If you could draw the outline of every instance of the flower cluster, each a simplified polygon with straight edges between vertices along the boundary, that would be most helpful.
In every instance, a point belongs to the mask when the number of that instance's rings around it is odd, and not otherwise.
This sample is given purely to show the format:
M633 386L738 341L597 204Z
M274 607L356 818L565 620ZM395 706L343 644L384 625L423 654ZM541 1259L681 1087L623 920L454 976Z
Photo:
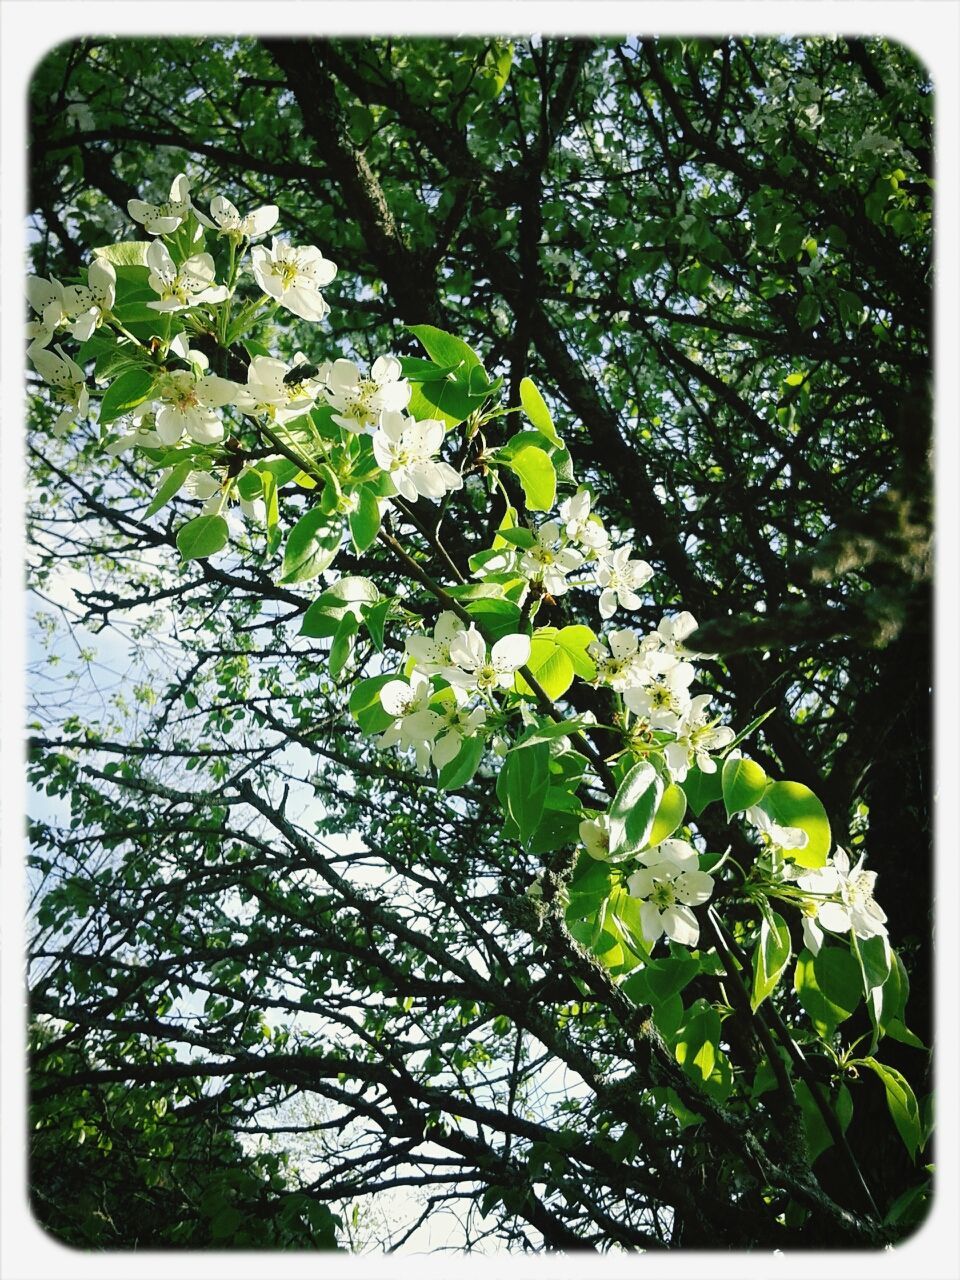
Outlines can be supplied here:
M609 632L605 643L598 642L590 648L597 665L597 680L622 694L624 705L635 717L631 727L634 736L671 735L672 740L664 742L663 749L667 766L674 780L681 783L694 763L704 773L716 772L717 765L710 753L729 745L735 736L731 728L719 725L707 715L712 698L706 694L692 696L689 689L697 673L682 643L698 626L692 615L687 612L662 619L656 631L643 636L629 628Z
M530 660L531 638L523 634L506 635L494 643L491 650L474 625L466 626L453 611L443 611L438 619L432 636L410 635L405 644L410 680L397 679L386 684L379 694L383 708L395 721L378 739L379 746L414 750L419 767L424 770L432 763L439 768L455 758L465 740L485 729L488 709L496 707L492 694L512 688L517 671Z
M600 589L599 608L602 619L608 620L618 609L637 610L642 602L638 592L653 577L653 569L646 561L632 558L633 546L628 543L614 548L599 516L591 510L592 500L589 490L582 488L559 505L559 518L546 520L532 532L531 546L503 550L496 567L513 568L544 593L556 598L574 587Z
M630 853L619 860L641 864L624 880L628 894L641 902L640 913L643 936L652 945L664 934L676 942L695 947L699 936L699 926L691 908L708 902L713 892L714 878L701 870L696 849L685 840L667 838L650 849ZM579 831L581 841L588 855L598 861L610 861L610 822L608 814L601 814L580 822Z

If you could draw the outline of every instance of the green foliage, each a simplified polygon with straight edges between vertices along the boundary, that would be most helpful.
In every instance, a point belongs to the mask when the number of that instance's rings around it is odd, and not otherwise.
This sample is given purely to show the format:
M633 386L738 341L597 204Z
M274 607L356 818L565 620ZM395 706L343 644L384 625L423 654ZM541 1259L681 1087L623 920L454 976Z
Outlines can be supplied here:
M861 999L856 963L849 951L834 946L823 946L815 957L805 948L798 957L794 978L794 990L820 1036L830 1038L838 1025L853 1014Z
M206 558L218 552L227 544L229 537L229 530L226 520L218 515L205 515L194 518L182 526L177 534L177 547L184 561Z
M99 420L102 425L108 424L144 402L150 395L156 383L156 374L145 369L130 368L115 378L106 391L101 402Z
M751 998L751 1007L754 1011L776 988L791 956L790 932L786 921L776 912L769 910L764 912L758 941L753 953L753 980Z
M741 756L729 755L724 762L721 775L722 794L728 818L737 812L745 810L758 802L764 795L768 780L762 768L753 761Z
M775 822L784 826L798 828L807 834L808 840L804 847L792 851L793 860L801 866L815 868L826 863L831 844L831 834L829 821L822 803L809 788L802 784L793 782L775 782L770 784L757 804Z
M630 768L619 785L610 810L610 857L620 859L648 844L663 794L663 781L649 762L641 761Z
M293 584L309 580L316 577L331 565L340 547L342 532L340 522L318 506L306 511L289 532L286 540L280 581Z

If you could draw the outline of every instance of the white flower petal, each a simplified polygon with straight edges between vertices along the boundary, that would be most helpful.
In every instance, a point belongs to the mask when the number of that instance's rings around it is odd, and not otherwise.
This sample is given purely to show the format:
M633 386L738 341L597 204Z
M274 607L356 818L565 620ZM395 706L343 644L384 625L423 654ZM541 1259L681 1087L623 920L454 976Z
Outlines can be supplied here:
M697 944L699 937L699 925L693 913L688 906L676 905L666 909L663 914L663 920L664 930L671 939L679 944L692 947Z

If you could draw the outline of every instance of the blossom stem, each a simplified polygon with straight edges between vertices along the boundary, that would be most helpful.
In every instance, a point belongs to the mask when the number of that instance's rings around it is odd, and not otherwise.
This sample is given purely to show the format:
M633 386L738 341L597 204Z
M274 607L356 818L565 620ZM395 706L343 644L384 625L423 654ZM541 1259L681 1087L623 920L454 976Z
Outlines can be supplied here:
M411 507L397 497L394 501L404 514L418 530L432 549L443 558L458 582L463 583L465 580L463 575L452 558L437 537L431 534Z

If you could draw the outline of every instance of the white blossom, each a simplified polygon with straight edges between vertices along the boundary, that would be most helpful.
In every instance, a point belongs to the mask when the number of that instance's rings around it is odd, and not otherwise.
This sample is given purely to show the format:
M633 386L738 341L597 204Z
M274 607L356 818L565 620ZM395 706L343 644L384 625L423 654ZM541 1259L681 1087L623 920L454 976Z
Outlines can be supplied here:
M695 618L691 613L684 611L679 614L662 618L657 629L657 635L664 649L670 653L690 656L690 652L684 646L685 639L696 630L698 625Z
M31 343L28 353L47 347L58 327L66 322L68 318L64 306L65 287L53 277L47 278L31 275L26 282L26 292L32 308L40 316L40 320L27 322L27 337Z
M210 218L203 214L199 209L195 208L195 214L200 223L209 229L215 230L219 236L223 236L250 239L265 234L274 228L279 216L278 206L272 205L265 205L254 210L242 217L235 206L225 197L218 195L210 203Z
M704 774L716 772L717 765L708 752L717 750L733 741L735 734L731 728L717 725L707 719L707 708L711 701L710 695L703 694L692 699L675 731L677 736L676 741L667 744L664 751L667 764L675 781L682 782L686 777L689 768L694 762Z
M105 452L111 456L116 456L132 447L151 448L160 448L163 443L156 429L156 413L148 402L134 410L130 416L134 427L133 431L115 439L105 446Z
M255 246L251 252L252 271L258 284L264 293L275 299L288 310L303 319L316 322L322 320L330 308L319 291L334 279L338 270L334 263L324 258L320 250L314 246L295 246L274 237L269 251L265 246Z
M597 670L596 683L605 684L616 690L623 690L643 682L648 677L642 662L643 656L638 633L630 629L613 630L602 640L593 641L588 647L588 652L595 662Z
M331 406L336 410L334 421L344 429L357 433L377 426L384 412L400 413L409 403L413 391L409 383L402 375L401 361L390 355L378 357L374 362L369 377L364 377L356 363L346 359L336 359L330 369L326 393Z
M460 618L454 612L446 610L440 613L435 626L433 637L418 635L409 635L405 642L405 651L408 656L413 658L419 671L427 675L438 674L451 664L450 644L465 628Z
M244 473L237 477L237 484L228 486L226 480L206 471L197 470L191 472L184 483L183 489L187 495L203 501L203 514L221 514L228 497L236 497L243 514L258 523L264 523L266 518L266 508L262 498L245 499L238 488L239 481Z
M608 814L599 814L596 818L582 820L579 825L579 833L580 839L590 857L599 861L604 861L609 858L610 846L610 822Z
M408 681L399 678L389 682L379 691L380 702L385 711L394 718L394 722L377 739L377 745L382 749L397 745L401 750L411 749L415 751L418 767L423 773L428 769L431 756L431 744L415 732L416 722L413 718L420 712L429 710L429 702L433 692L430 680L415 670Z
M569 589L567 575L579 568L583 561L583 555L574 548L563 545L563 530L558 521L546 521L536 532L534 544L523 551L519 563L519 571L531 580L541 582L545 591L553 596L561 595Z
M654 729L678 731L683 717L692 705L688 689L695 676L695 670L690 663L673 661L657 674L650 673L648 681L639 687L628 688L624 693L624 704ZM662 655L648 654L648 658L653 661Z
M63 296L63 308L67 316L74 319L71 329L72 336L78 341L86 341L111 310L115 302L116 284L116 272L114 266L106 259L94 258L88 269L88 284L66 287Z
M223 423L216 409L235 402L240 390L238 385L226 379L210 374L199 375L194 371L178 370L167 373L161 378L155 394L160 403L156 416L156 430L162 442L167 445L175 444L185 432L198 443L207 444L219 442L224 436Z
M286 380L292 371L302 367L310 367L305 356L298 352L292 366L276 358L265 356L254 356L248 367L246 386L241 387L236 403L245 412L264 416L281 423L299 417L313 406L322 388L322 369L315 375L293 383Z
M146 253L146 263L149 269L148 284L160 296L159 300L146 302L147 307L160 312L176 312L202 302L213 303L222 301L229 295L226 286L215 286L215 265L211 255L204 253L193 255L177 268L164 242L158 239L152 242Z
M378 465L389 474L399 494L411 503L421 496L437 500L447 492L463 488L462 478L448 463L434 459L444 439L444 425L436 420L414 421L400 412L386 411L381 414L381 425L373 435L373 452Z
M846 851L838 847L827 866L806 871L797 877L797 884L803 891L823 895L834 895L833 899L817 900L816 923L820 928L836 933L846 933L852 930L858 938L864 939L886 934L886 915L874 899L876 872L863 870L864 854L852 869Z
M189 191L189 182L183 173L177 175L171 186L169 199L161 205L155 205L136 199L129 200L127 207L131 218L142 224L147 232L154 235L168 234L176 230L187 217L192 206Z
M53 427L54 434L61 437L68 427L79 416L86 414L89 406L89 395L83 371L72 359L65 354L61 346L57 345L53 351L42 348L31 349L27 353L43 380L54 387L65 404Z
M683 841L665 841L641 856L647 864L627 878L627 889L630 896L641 900L640 914L642 931L646 940L654 944L664 933L675 942L691 947L697 944L699 937L699 924L691 908L707 902L713 893L714 879L697 867L695 851Z
M631 545L626 544L614 550L602 553L596 572L597 581L602 589L599 604L601 616L605 619L612 617L618 606L630 610L638 609L642 603L636 592L654 575L651 566L644 561L630 559Z
M610 539L598 516L591 514L591 496L589 490L581 489L574 495L566 499L560 504L559 513L567 538L582 547L585 552L585 558L589 558L607 547Z
M808 834L800 828L781 825L775 822L757 805L746 810L745 815L747 821L757 828L766 843L784 851L803 848L808 844Z
M430 707L413 713L404 721L404 732L419 743L426 743L430 749L431 761L440 770L457 756L465 739L473 737L486 723L486 711L481 705L470 710L460 703L458 691L451 688L442 691L434 698Z
M500 688L510 688L514 682L515 672L529 660L531 649L531 637L518 633L505 636L495 643L488 658L485 640L472 624L469 630L461 632L450 644L451 666L443 670L442 674L451 684L472 692L485 692Z

